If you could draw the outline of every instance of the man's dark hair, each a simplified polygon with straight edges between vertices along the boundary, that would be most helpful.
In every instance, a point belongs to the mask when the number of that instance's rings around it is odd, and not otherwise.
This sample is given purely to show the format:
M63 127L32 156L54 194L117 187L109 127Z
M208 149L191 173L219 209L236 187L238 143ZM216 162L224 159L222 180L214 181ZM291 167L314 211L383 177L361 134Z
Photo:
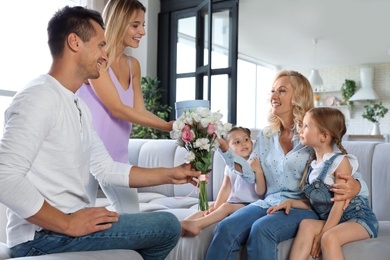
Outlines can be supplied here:
M104 29L104 24L100 13L94 10L84 8L80 6L70 7L65 5L65 7L57 11L51 19L48 24L48 43L52 57L57 57L63 53L65 41L69 34L74 33L80 37L82 41L87 42L94 36L96 35L96 31L95 31L91 22L92 20L96 22Z

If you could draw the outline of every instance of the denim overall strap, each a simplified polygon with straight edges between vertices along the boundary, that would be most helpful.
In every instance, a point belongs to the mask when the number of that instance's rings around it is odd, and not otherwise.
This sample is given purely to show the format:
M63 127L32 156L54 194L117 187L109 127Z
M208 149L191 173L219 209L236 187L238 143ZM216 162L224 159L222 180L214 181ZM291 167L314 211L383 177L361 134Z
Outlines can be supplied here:
M324 162L324 166L321 172L317 178L319 180L324 181L325 178L329 168L334 161L338 155L341 155L341 153L337 153L335 154L330 158Z
M334 161L337 156L343 154L341 153L336 153L330 158L324 162L324 166L318 177L315 179L319 180L324 181L325 178L327 173L330 166ZM309 177L312 170L312 169L311 165L308 170L308 173L306 179L306 183L309 183Z

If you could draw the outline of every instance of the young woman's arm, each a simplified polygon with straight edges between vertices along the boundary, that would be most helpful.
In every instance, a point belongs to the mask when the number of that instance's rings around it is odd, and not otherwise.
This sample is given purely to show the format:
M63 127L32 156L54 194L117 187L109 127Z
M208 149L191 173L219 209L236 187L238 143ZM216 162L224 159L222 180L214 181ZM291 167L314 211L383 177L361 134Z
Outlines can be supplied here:
M134 108L144 116L149 118L157 124L159 126L153 127L160 130L165 131L167 132L172 130L172 126L174 121L167 122L163 120L146 109L145 106L142 92L141 83L141 76L140 66L138 61L136 58L132 57L131 59L132 63L133 73L132 77L133 79L134 101Z
M97 96L112 114L113 116L126 121L145 126L154 128L165 131L171 131L173 122L167 122L149 112L149 111L145 109L140 82L140 69L139 62L133 56L131 59L133 71L133 75L130 75L131 79L128 79L133 81L134 101L134 108L127 106L122 102L118 93L107 70L101 69L99 79L88 80Z

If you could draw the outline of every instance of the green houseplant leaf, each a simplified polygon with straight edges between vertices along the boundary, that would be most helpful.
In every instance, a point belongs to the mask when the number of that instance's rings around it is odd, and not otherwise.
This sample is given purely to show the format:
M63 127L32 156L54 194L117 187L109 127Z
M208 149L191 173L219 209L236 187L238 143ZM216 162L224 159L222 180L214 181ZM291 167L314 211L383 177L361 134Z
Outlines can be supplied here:
M346 105L351 105L351 107L353 106L353 102L348 100L356 93L357 88L356 83L354 80L352 80L346 79L341 88L341 93L344 103L348 104Z
M159 87L160 82L157 78L145 77L141 77L141 85L144 102L146 109L160 118L166 121L172 109L169 105L163 104L161 102L162 95L161 92L162 91ZM133 124L132 131L130 135L131 138L150 139L170 139L169 132L160 131L160 130L135 124Z
M374 123L378 123L380 118L383 118L388 112L388 108L382 105L382 102L378 103L372 102L374 101L368 101L370 102L366 105L364 105L364 113L363 111L362 117Z

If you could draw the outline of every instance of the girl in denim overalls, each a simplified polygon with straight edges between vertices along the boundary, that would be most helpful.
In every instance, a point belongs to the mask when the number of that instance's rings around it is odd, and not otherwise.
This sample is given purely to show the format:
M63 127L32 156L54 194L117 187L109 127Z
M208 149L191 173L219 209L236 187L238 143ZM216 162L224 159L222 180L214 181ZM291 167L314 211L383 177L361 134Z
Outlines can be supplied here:
M303 191L308 199L304 200L289 200L269 209L269 214L281 209L286 209L287 214L291 208L313 208L318 213L320 220L307 219L302 221L292 247L289 259L307 259L309 255L316 259L322 254L323 259L343 259L341 246L354 241L377 237L378 227L378 222L370 207L366 196L359 195L352 199L347 208L343 211L344 201L332 202L333 193L329 189L330 185L345 180L335 177L335 172L349 172L353 175L358 167L357 157L348 154L342 145L341 140L346 131L344 115L337 109L329 108L314 108L307 112L303 121L303 127L300 131L301 144L313 147L315 151L315 155L309 162L301 183Z

